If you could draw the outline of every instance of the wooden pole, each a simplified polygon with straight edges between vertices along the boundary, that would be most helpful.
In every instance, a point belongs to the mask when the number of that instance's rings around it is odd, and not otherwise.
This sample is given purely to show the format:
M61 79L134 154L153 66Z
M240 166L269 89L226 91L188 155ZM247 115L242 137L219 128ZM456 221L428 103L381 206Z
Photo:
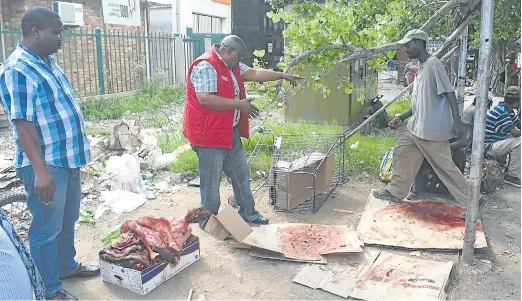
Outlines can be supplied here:
M484 154L485 128L485 123L487 110L489 85L488 82L488 68L491 58L494 6L494 0L482 0L481 26L479 50L479 60L477 84L476 105L474 120L473 139L471 160L470 181L470 189L468 195L463 251L463 262L468 263L473 262L474 254L476 228L476 224L478 216L478 203L480 196L480 191L482 172L482 166Z
M468 27L467 25L465 29L464 29L460 38L460 44L458 72L457 100L458 100L459 115L462 116L463 111L464 107L465 93L466 78L467 74L466 75L467 70L466 70L468 39Z

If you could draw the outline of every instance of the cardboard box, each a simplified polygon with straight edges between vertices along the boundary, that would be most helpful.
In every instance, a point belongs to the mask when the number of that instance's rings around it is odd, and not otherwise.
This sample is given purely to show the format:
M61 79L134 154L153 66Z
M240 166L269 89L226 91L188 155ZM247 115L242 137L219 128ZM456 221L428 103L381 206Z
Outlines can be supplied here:
M331 186L333 179L333 173L335 161L335 156L333 152L328 156L321 153L314 152L308 156L304 156L291 162L278 162L276 169L277 177L283 177L278 183L285 183L287 187L277 187L277 199L282 200L288 200L283 209L290 210L294 209L304 202L308 199L325 191ZM278 206L284 205L279 200L277 203ZM314 174L315 176L315 184L314 181Z
M119 266L100 259L100 268L103 281L125 288L141 295L145 295L187 267L200 259L200 242L197 236L191 235L182 249L180 261L176 266L172 266L169 262L164 261L151 266L141 271L125 268Z

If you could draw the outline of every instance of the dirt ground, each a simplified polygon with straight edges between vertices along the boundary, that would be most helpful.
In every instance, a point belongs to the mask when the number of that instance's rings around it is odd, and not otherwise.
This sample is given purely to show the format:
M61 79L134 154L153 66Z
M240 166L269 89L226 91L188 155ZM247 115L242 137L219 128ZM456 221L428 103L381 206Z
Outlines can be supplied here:
M203 232L196 226L192 226L193 233L201 238L201 260L190 266L147 295L142 299L179 299L187 298L190 288L194 289L194 300L201 294L208 299L341 299L335 295L301 286L291 281L304 264L255 258L248 255L248 251L231 248L227 242L220 241ZM458 253L423 253L422 258L440 261L454 261L455 267L447 291L450 299L475 299L520 300L520 189L505 187L492 196L488 196L488 203L481 214L489 246L488 250L476 254L477 259L486 259L485 262L477 260L476 265L469 267L460 267ZM133 212L116 218L112 213L106 215L94 226L83 224L78 228L76 240L78 259L85 263L97 263L97 252L105 245L100 241L108 230L125 220L147 215L181 218L189 209L199 205L199 190L194 187L173 187L172 191L159 196L157 200L151 200ZM271 222L303 222L308 223L357 225L370 190L381 185L378 181L350 181L337 189L332 197L314 215L276 213L268 205L266 195L257 196L257 207L260 212L270 218ZM105 283L98 277L86 280L69 280L64 283L64 287L80 299L141 299L142 297L124 289ZM340 257L328 257L328 265L335 265L344 259ZM221 194L223 201L232 192L224 185ZM337 213L334 209L353 210L353 214ZM407 251L390 250L390 251L409 256Z
M66 280L63 286L80 299L132 299L168 299L175 300L186 299L190 289L194 289L193 300L202 294L208 299L342 299L334 295L302 286L291 282L304 264L283 261L267 260L249 256L246 250L234 249L226 242L220 241L203 232L196 226L192 226L193 233L201 238L201 259L151 292L144 297L104 282L99 277L83 280ZM448 299L521 300L521 272L520 268L521 234L521 200L520 189L504 186L493 195L489 195L487 204L480 213L489 246L487 250L476 254L477 261L471 266L461 265L459 253L423 253L421 258L442 261L454 261L454 269L447 289ZM182 218L189 209L199 206L199 188L185 186L170 186L167 193L160 193L157 199L148 201L134 212L117 217L111 213L106 214L94 225L80 224L76 233L77 259L85 264L98 262L98 253L104 246L102 239L109 230L126 220L148 215L159 217ZM375 178L361 176L336 189L334 193L314 215L276 213L269 207L266 194L256 195L257 209L273 223L294 222L347 225L357 225L370 190L382 186ZM383 86L380 82L391 82L392 73L379 80L379 91L388 100L403 88L392 83ZM14 148L10 131L4 128L0 133L0 154L11 155ZM339 265L347 256L333 257L328 256L328 266ZM224 183L221 193L222 201L231 195L231 191ZM351 210L354 214L336 213L334 209ZM387 250L408 256L409 251ZM466 97L466 104L470 103L474 97ZM88 209L95 210L96 201Z

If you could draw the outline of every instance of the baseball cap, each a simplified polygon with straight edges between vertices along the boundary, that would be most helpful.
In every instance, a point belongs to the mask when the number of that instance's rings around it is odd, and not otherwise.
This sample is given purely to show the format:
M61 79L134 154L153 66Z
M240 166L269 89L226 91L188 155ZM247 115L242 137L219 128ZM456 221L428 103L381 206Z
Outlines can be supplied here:
M505 97L521 98L521 91L519 87L515 86L511 86L507 88L505 92Z
M429 38L427 33L419 29L414 29L409 31L408 31L404 38L397 42L398 44L402 45L407 43L414 39L422 40L427 41Z

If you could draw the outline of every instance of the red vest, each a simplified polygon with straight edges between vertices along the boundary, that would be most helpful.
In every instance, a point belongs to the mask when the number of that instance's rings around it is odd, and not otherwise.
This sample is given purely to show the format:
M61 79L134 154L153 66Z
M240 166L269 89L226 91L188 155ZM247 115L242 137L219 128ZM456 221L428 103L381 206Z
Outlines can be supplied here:
M232 137L234 114L234 110L219 111L208 109L200 105L194 88L190 80L191 74L194 67L201 61L208 61L216 70L218 75L217 96L230 99L231 101L235 101L235 90L233 81L228 67L218 54L213 47L207 52L194 61L188 70L186 88L186 95L183 120L183 135L191 145L200 147L223 148L232 149ZM241 136L248 138L249 134L249 123L247 114L241 112L238 126ZM239 66L236 66L233 71L240 88L240 98L245 100L246 94L242 78L240 74Z

